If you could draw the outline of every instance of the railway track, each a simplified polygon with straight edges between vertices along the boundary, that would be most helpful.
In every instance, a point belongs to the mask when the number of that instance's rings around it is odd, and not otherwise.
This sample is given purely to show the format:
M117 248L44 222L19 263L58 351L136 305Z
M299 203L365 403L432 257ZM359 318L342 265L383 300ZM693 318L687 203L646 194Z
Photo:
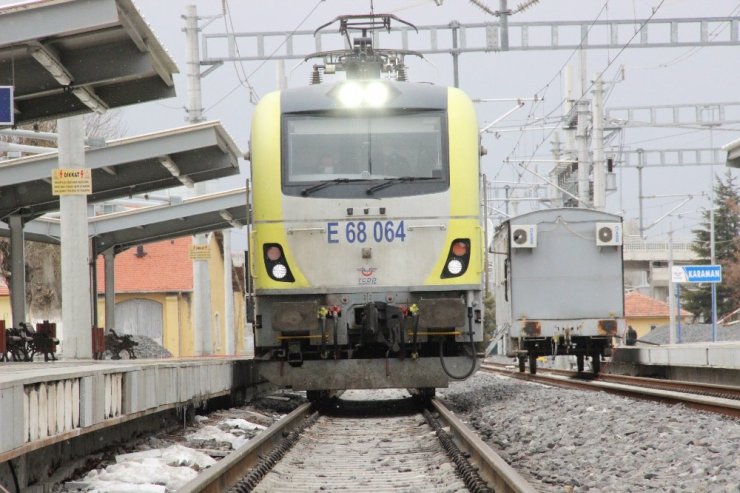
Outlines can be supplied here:
M581 374L572 371L552 369L542 369L537 374L523 373L506 365L489 363L481 364L481 370L505 375L514 378L555 386L585 390L604 391L615 394L669 403L679 403L688 407L734 417L740 417L740 389L735 387L679 381L659 380L641 377L600 374L596 377L591 374Z
M326 405L304 404L211 468L180 490L186 492L259 491L263 492L336 490L361 491L411 491L448 492L467 491L534 492L534 488L486 445L436 398L423 402L413 398L377 401L351 400L346 398L331 401Z

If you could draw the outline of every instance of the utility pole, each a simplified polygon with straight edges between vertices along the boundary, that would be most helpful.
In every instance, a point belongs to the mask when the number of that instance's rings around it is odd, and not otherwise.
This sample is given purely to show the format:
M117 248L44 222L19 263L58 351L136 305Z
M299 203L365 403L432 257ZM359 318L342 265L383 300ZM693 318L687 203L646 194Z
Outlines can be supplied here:
M594 82L593 91L593 104L592 108L593 130L593 134L592 139L594 148L593 155L593 204L595 209L600 210L605 209L606 179L605 160L603 143L604 139L603 124L603 83L600 74L597 74Z
M552 156L555 163L559 163L561 159L561 149L560 136L559 132L555 132L551 143L552 145ZM562 207L562 199L560 194L558 188L550 184L549 191L551 203L553 207ZM550 181L556 183L557 181L557 165L550 174Z
M577 176L579 207L582 207L590 202L589 186L590 184L589 178L590 170L588 136L588 129L589 105L588 101L582 100L577 100L577 126L576 137L578 149L578 165Z
M716 262L715 235L715 189L714 182L715 176L713 162L710 168L711 171L710 182L710 264L715 266ZM711 295L711 328L712 342L717 342L717 329L716 325L717 315L716 283L710 283ZM709 125L710 141L710 149L712 149L712 156L714 156L713 133L713 126Z
M668 234L669 244L668 275L668 291L669 313L669 344L677 344L676 320L675 309L675 294L674 283L672 279L673 263L673 228L672 223L669 223L669 230Z
M644 165L644 161L643 149L639 148L641 149L637 149L638 155L638 163L637 167L638 175L638 193L639 215L639 230L640 238L644 239L643 209L643 199L642 176L642 172Z
M564 117L569 118L571 117L573 111L575 96L573 69L571 65L566 65L564 77L565 79L565 92ZM575 128L567 121L565 132L565 158L575 161L576 155L575 146Z
M208 260L193 260L193 314L192 323L194 334L194 356L210 355L213 351L211 325L211 298ZM187 49L187 87L188 96L187 119L189 123L194 124L202 121L200 58L198 40L198 21L196 5L187 5L185 18L186 24L185 30ZM207 245L207 234L198 234L193 237L193 245ZM199 182L195 187L196 196L206 193L205 184Z
M501 34L500 42L502 51L508 51L509 49L508 17L510 14L507 4L507 0L500 0L500 20L499 22Z

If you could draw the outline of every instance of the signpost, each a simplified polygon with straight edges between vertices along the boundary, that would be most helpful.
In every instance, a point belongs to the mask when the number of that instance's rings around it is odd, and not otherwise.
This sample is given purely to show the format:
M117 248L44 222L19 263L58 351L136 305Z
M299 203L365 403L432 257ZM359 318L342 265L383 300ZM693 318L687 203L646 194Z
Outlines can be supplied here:
M52 195L87 195L92 194L92 173L90 169L86 168L56 168L52 170Z
M714 284L722 282L722 276L721 265L687 265L683 266L673 266L671 274L671 281L678 283L712 283ZM712 341L716 343L716 310L714 302L712 304Z
M192 260L209 260L211 257L211 250L209 245L190 245L189 250L189 258Z
M13 126L14 124L13 86L0 86L0 126Z
M672 281L682 283L719 283L722 281L721 270L721 265L687 265L685 266L673 266L672 275Z

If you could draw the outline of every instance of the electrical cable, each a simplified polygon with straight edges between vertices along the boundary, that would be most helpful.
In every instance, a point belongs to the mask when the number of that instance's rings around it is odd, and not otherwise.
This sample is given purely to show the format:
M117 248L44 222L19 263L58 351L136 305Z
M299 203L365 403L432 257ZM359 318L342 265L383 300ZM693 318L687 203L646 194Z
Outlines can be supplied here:
M657 7L654 8L650 16L641 24L640 28L634 34L620 49L615 56L599 74L599 78L604 74L619 57L631 44L637 36L654 17L660 9L666 0L661 0ZM560 125L557 126L548 132L544 139L536 146L529 159L529 164L541 147ZM586 93L590 90L593 85L592 81L588 88L582 91L582 96L575 103L579 102ZM563 99L558 106L547 115L548 116L561 107L566 102ZM521 162L518 164L528 170L528 164Z
M281 43L250 73L246 77L247 80L253 76L258 71L276 54L279 49L283 47L288 40L292 38L299 29L325 0L319 0L316 4L309 12ZM222 97L205 110L204 112L212 109L221 103L242 86L241 81L240 84L235 87ZM252 101L250 96L250 104L256 104L256 101Z

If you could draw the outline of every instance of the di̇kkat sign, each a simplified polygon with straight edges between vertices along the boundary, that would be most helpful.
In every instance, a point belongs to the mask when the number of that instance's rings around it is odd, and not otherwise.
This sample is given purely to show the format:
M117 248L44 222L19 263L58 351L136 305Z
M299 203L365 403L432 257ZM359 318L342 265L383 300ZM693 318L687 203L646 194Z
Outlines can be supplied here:
M87 195L92 193L92 170L87 168L55 168L52 173L52 195Z
M211 257L211 251L210 246L206 245L190 245L189 250L189 258L192 260L209 260Z

